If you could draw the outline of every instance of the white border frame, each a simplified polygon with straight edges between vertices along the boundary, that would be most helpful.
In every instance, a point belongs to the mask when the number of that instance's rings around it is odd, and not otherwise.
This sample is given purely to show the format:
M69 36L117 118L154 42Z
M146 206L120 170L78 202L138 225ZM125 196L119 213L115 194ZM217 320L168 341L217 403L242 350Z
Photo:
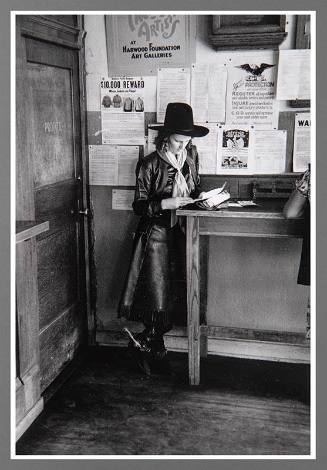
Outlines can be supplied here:
M107 455L15 455L15 429L16 425L15 400L15 356L16 346L15 323L15 283L16 273L15 266L16 262L15 253L15 213L16 201L15 192L16 170L16 115L15 111L16 95L15 85L16 81L15 67L16 63L16 29L15 25L16 15L32 15L57 14L68 15L72 14L85 15L98 15L157 14L164 14L172 12L143 10L135 11L18 11L11 11L11 42L10 46L11 68L11 110L10 114L11 130L10 138L11 146L11 202L10 206L11 214L10 222L11 232L11 288L10 292L11 310L11 322L10 335L11 341L10 386L11 449L10 458L17 460L73 460L116 460L121 459L130 460L143 459L184 460L188 459L195 460L199 459L222 460L316 460L316 454L316 268L316 191L311 192L311 254L311 284L310 288L311 306L311 370L310 374L311 392L310 419L310 455L304 455L178 455L166 455L162 456L154 455ZM311 77L311 187L316 189L316 39L316 10L294 11L270 10L262 12L266 14L311 15ZM257 14L257 11L187 11L174 11L174 14L200 15L229 14L237 15L248 14Z

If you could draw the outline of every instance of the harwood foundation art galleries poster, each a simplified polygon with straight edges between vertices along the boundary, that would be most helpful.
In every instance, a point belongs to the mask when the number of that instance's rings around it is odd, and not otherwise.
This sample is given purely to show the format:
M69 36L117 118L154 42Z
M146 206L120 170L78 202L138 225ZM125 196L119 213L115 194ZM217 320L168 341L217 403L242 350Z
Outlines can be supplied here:
M189 15L160 14L162 15L105 15L108 62L110 74L120 74L129 73L132 69L135 74L146 75L156 74L158 67L181 67L190 66L195 60L195 16Z

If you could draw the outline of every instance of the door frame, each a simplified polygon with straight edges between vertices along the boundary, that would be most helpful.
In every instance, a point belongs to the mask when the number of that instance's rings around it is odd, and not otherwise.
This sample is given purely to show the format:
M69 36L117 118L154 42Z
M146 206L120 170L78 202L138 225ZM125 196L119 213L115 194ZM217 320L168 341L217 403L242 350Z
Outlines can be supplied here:
M76 15L76 26L71 26L50 18L52 16L36 15L16 15L16 29L20 21L20 30L21 40L24 44L24 38L32 38L77 50L76 51L78 56L79 84L79 96L81 145L82 179L81 181L83 198L81 210L88 209L88 214L84 220L84 248L86 292L86 307L88 327L88 344L95 345L95 318L94 309L92 304L90 288L91 284L92 258L92 248L89 242L93 238L91 229L92 213L90 201L89 181L88 172L88 155L86 141L87 130L86 111L85 55L85 45L84 41L86 33L84 29L84 19L83 15ZM34 208L28 213L26 218L20 214L19 220L30 220L34 218ZM20 72L24 82L26 83L26 78L24 70L22 70L24 64L21 62L17 68L20 67ZM31 179L31 161L29 164L29 176ZM16 81L16 90L18 87L18 78ZM34 191L31 187L30 191ZM18 40L18 34L16 40Z
M86 94L85 83L84 20L82 15L72 15L75 20L75 25L66 24L50 16L36 15L15 15L16 25L16 191L16 220L20 222L35 221L35 209L33 177L33 164L31 156L26 149L28 111L25 99L27 90L26 49L26 37L71 49L76 52L78 69L79 113L78 124L80 131L80 168L81 174L77 174L82 192L79 211L89 210L87 215L77 215L84 218L81 224L81 248L83 263L85 268L83 284L85 288L85 310L87 318L88 340L89 345L95 344L95 318L91 293L91 275L92 255L89 240L92 240L90 201L88 178L88 156L86 142ZM20 401L15 403L19 408L19 425L17 429L16 440L20 437L43 409L43 401L40 396L39 349L39 336L36 327L39 318L37 293L37 289L34 293L33 323L29 318L31 313L27 311L22 313L16 328L18 332L20 346L26 347L22 342L26 342L31 352L30 362L26 365L32 387L34 393L30 394L22 380L16 387L16 398ZM28 242L32 245L33 264L36 268L37 258L35 239ZM25 332L19 336L19 331Z

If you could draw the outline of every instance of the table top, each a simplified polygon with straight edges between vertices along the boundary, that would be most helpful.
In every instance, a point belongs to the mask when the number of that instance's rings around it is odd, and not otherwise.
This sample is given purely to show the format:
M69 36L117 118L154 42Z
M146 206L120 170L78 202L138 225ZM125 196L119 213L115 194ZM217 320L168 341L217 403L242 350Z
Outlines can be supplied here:
M239 218L272 219L285 219L282 211L286 201L285 199L281 200L271 199L264 199L256 201L255 200L256 206L240 207L230 207L228 208L224 207L220 209L208 210L197 208L190 208L180 209L176 211L178 216L195 217L229 218Z

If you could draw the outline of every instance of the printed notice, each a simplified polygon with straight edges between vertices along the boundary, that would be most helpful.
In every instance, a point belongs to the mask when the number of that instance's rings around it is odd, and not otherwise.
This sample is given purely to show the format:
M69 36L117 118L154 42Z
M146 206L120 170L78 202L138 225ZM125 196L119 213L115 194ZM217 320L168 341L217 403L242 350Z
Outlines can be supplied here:
M117 150L117 148L113 146L99 145L89 145L89 177L90 185L117 185L118 179Z
M193 115L195 123L204 122L218 122L225 123L225 118L226 86L227 82L227 71L225 66L214 64L201 64L197 65L193 64L191 71L191 103L193 111Z
M102 126L102 143L116 145L122 144L135 145L144 145L144 127L145 89L145 80L141 77L109 77L101 80L100 85L101 110Z
M89 173L90 185L127 186L135 186L135 170L138 159L139 149L137 146L123 146L101 145L89 145Z
M296 49L292 50L280 50L279 57L277 91L277 100L283 100L310 99L310 49Z
M148 154L156 150L156 139L158 135L158 131L156 129L152 129L148 128L148 132L147 149L147 154ZM159 125L158 123L158 126L161 126L161 124ZM152 124L153 126L156 124Z
M118 186L135 186L135 170L139 155L139 146L119 146L118 151L119 152L118 157Z
M276 174L285 173L286 155L286 144L287 132L284 130L275 130L269 131L261 130L251 131L254 159L254 173Z
M250 132L249 128L219 126L218 138L217 161L217 174L226 173L237 174L248 173L253 170L253 165L251 148L250 143Z
M241 54L237 54L231 59L228 68L228 78L226 102L226 124L231 125L254 125L263 129L272 129L277 126L278 116L278 103L275 98L275 94L277 71L277 54L271 51L264 54L255 52L248 56Z
M208 86L209 68L209 64L201 64L197 65L193 64L191 70L191 104L193 111L193 118L195 122L204 122L208 120L208 111L209 95L208 97L209 90Z
M112 209L117 210L132 210L132 205L134 198L134 192L133 190L129 190L113 189L112 194Z
M102 143L116 145L122 144L131 145L144 145L145 140L144 131L144 114L139 115L135 114L116 114L102 113Z
M101 111L112 113L144 113L145 80L141 77L110 77L106 78L103 78L100 83L101 105Z
M199 124L205 126L209 128L209 132L206 136L199 138L192 138L192 142L196 145L199 157L199 174L217 174L217 156L218 134L219 127L218 124L206 123Z
M293 163L293 172L303 172L307 170L310 162L310 146L311 122L310 113L296 113L295 118L294 140Z
M180 67L188 65L195 60L195 49L196 17L192 15L176 15L169 12L165 14L159 14L113 15L109 14L105 16L108 59L109 70L116 75L123 75L132 70L138 75L154 75L159 68L168 67Z
M177 102L190 103L190 68L167 68L158 70L157 93L157 121L160 123L164 122L165 115L167 104L171 102Z
M209 91L208 95L209 99L208 108L208 122L218 122L225 123L225 112L227 77L227 67L216 64L210 64L209 68L208 91Z

